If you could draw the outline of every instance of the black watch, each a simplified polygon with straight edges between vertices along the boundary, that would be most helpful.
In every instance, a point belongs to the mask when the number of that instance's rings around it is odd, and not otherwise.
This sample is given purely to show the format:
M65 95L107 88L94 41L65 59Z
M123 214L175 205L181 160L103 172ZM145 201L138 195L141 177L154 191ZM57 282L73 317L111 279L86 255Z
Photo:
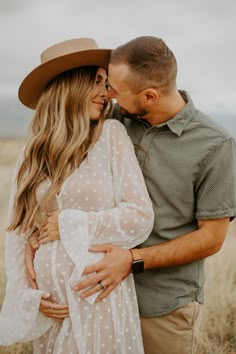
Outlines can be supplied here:
M132 255L133 260L132 265L132 272L133 274L137 274L140 273L144 271L144 261L141 256L140 251L137 249L130 249L130 251Z

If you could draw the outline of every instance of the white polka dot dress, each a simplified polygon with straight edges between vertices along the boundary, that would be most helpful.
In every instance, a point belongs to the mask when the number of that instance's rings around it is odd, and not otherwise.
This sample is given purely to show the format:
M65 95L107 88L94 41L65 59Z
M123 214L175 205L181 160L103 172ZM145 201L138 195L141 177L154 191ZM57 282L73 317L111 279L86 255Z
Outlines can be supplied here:
M24 262L25 236L20 237L11 232L7 236L6 254L8 286L0 319L0 345L8 345L18 341L34 340L34 353L39 354L49 353L110 354L143 353L137 301L133 279L131 273L103 302L95 303L96 295L83 300L71 288L82 279L82 273L85 266L94 263L103 257L102 253L87 252L91 244L110 243L126 248L131 248L143 242L151 232L153 225L153 210L139 166L135 156L133 146L124 127L118 121L106 120L101 136L84 161L65 181L52 207L61 209L59 216L60 240L41 245L35 256L35 268L39 290L30 289L25 273ZM68 303L71 316L60 323L44 317L38 310L42 292L49 292L53 301L60 303ZM37 195L39 202L49 186L49 182L44 180L38 188ZM11 199L13 199L14 186Z

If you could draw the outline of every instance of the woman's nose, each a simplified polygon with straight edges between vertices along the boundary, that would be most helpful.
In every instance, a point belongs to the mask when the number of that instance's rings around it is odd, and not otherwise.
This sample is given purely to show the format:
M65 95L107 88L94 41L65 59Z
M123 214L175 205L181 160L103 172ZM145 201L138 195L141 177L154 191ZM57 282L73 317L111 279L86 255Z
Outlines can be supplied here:
M108 90L106 86L105 86L101 89L100 96L103 96L108 97Z

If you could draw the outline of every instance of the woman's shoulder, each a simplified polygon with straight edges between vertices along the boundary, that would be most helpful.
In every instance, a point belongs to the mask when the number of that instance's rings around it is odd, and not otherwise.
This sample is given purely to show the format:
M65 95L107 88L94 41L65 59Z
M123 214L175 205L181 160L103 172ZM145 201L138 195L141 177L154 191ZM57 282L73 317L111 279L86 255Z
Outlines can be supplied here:
M108 141L109 145L117 145L122 146L125 148L129 145L133 145L131 140L124 125L120 122L114 119L106 119L104 123L101 139L106 139L104 140Z
M127 131L123 124L119 121L115 119L106 119L104 123L104 125L103 129L107 131L113 131L114 129L114 132L119 132L123 134L125 133L127 136Z

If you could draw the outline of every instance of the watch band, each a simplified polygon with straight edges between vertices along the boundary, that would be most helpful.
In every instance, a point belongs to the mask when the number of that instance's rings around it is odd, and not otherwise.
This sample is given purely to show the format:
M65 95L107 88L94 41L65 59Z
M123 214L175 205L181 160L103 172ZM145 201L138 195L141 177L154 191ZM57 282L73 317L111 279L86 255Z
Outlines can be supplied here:
M130 251L132 255L133 260L132 265L132 273L136 274L144 271L144 260L143 260L140 252L139 249L130 249Z
M142 260L142 257L140 252L139 249L135 248L134 249L130 249L131 255L132 253L133 261Z

